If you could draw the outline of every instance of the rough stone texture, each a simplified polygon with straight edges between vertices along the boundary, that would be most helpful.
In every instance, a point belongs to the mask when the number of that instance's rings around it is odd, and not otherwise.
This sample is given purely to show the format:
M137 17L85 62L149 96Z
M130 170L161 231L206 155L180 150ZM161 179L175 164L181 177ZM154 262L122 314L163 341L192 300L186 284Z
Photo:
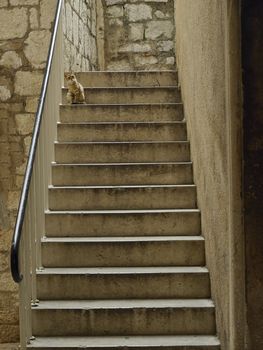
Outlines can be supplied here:
M72 70L75 71L86 71L98 69L97 44L97 29L96 31L97 20L96 11L97 9L95 1L86 1L88 0L76 1L66 0L63 14L64 24L64 52L65 56L64 63L66 71Z
M217 0L213 1L205 0L176 0L176 56L189 137L191 144L191 151L193 162L195 182L198 190L198 202L202 215L202 232L206 239L206 255L211 277L212 296L216 304L217 325L222 346L222 350L245 350L246 321L245 317L244 242L242 219L242 183L241 179L242 163L242 133L241 64L240 59L239 2L234 0L229 1ZM259 310L257 296L254 300L255 310ZM262 244L258 252L262 258ZM250 349L258 349L263 346L255 346ZM248 49L249 58L252 54ZM254 37L250 33L249 38Z
M31 140L31 134L43 76L57 1L53 0L0 0L0 139L0 280L0 343L10 343L19 341L18 308L18 299L17 286L11 281L9 261L9 252L24 173ZM100 0L65 0L64 18L65 60L66 69L83 70L96 69L98 60L97 56L97 32L100 32L100 56L103 57L102 39L103 25L103 14ZM98 4L100 4L100 16L97 24L97 18ZM13 348L3 344L2 349ZM100 66L104 64L104 59Z
M11 281L9 261L9 252L18 203L25 169L26 160L39 93L49 44L51 23L54 17L55 1L39 0L14 0L6 1L0 0L0 7L0 120L0 251L0 343L7 343L18 342L19 338L18 313L18 299L17 286ZM17 345L3 344L0 349L16 349Z
M0 40L12 39L19 38L23 38L27 31L28 27L28 20L27 15L28 17L27 9L25 8L19 8L9 9L11 8L4 9L4 8L0 10L0 24L1 22L0 31Z
M263 4L261 0L256 0L252 3L248 0L243 1L242 16L242 33L243 35L242 44L244 100L244 122L243 126L244 132L244 220L246 251L246 289L248 336L248 350L263 349L263 297L262 293L263 277L263 239L262 235L263 219L262 211L263 195L263 137L262 139L263 125L262 115L263 109L263 101L262 97L263 85L263 69L262 65L263 57L262 47L263 43L263 25L262 21L263 11Z
M174 21L174 0L148 1L144 0L105 0L104 8L105 14L105 65L107 70L140 70L175 69L174 51L174 44L173 39L175 34Z

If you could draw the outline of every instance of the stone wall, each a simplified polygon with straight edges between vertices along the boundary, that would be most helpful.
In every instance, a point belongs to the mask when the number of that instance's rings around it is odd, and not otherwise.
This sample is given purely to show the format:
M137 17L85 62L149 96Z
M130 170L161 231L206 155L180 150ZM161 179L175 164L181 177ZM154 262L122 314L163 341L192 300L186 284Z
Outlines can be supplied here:
M191 154L193 162L194 177L198 193L198 205L201 210L202 224L202 232L206 240L206 256L211 278L212 296L216 305L217 325L222 346L222 350L243 350L245 339L245 315L244 260L244 240L242 220L242 184L241 180L242 164L242 109L241 86L240 41L240 13L239 0L176 0L176 56L189 139L191 143Z
M0 7L0 130L0 264L0 343L11 342L16 342L19 338L18 313L18 299L17 286L11 281L9 262L9 252L14 224L27 157L36 108L42 80L51 34L51 28L56 4L55 0L0 0Z
M64 20L64 55L65 59L64 63L66 71L72 70L75 71L85 71L94 70L98 69L97 46L96 38L97 34L97 19L96 13L97 5L95 0L82 0L75 1L69 0L65 0L65 4L63 16Z
M174 36L175 32L174 23L174 0L105 0L104 8L105 14L105 65L107 70L127 70L174 69L175 58L174 55Z

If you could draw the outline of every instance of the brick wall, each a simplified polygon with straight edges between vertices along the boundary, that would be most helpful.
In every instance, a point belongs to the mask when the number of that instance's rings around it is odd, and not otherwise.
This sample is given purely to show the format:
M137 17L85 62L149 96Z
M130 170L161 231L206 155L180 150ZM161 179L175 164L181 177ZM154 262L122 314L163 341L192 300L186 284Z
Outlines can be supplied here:
M169 69L173 69L175 60L174 55L174 39L175 35L174 20L174 0L105 0L104 6L105 12L105 61L107 70L126 70Z

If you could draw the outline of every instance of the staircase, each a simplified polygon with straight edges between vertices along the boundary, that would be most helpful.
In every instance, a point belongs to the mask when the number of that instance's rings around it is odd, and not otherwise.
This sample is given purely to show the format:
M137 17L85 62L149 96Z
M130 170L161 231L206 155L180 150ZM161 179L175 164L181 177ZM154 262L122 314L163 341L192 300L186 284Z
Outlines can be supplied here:
M88 72L78 74L78 78L85 87L87 105L61 105L58 129L58 141L54 144L56 161L52 166L52 185L49 190L49 209L46 213L46 235L42 241L42 269L37 272L37 295L40 302L32 306L32 326L35 339L27 347L33 349L136 349L219 350L220 346L216 335L215 308L211 299L209 273L205 265L205 242L201 235L200 213L196 206L196 189L193 183L189 144L187 137L180 94L176 86L176 72ZM64 104L67 90L63 87Z

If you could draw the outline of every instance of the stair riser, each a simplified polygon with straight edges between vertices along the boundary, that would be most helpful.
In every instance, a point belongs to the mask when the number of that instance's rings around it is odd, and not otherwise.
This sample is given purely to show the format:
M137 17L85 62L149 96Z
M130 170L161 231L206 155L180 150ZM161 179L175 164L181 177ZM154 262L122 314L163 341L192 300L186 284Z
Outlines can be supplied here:
M144 235L148 236L157 235L196 235L200 234L200 214L197 212L173 212L171 213L149 213L103 214L73 214L67 213L46 214L46 228L47 236L53 237L60 236L130 236L137 236Z
M181 97L179 92L177 88L159 88L146 88L132 89L134 88L114 89L103 88L97 89L89 89L85 88L85 103L92 104L109 104L114 103L114 104L137 103L174 103L181 102ZM67 102L66 95L67 93L67 89L62 89L62 102L66 104Z
M81 142L90 141L181 141L186 140L186 129L185 124L169 124L165 125L157 124L142 124L144 125L136 124L132 125L122 124L99 125L71 124L58 124L58 140L61 141Z
M148 266L201 266L205 265L204 248L204 240L194 241L176 241L126 242L103 242L57 243L47 243L43 242L42 247L42 262L44 267L91 267L95 266L99 267L113 266L117 267Z
M50 189L49 194L49 206L51 210L81 210L132 209L168 209L172 208L183 209L190 209L196 207L196 190L194 186L190 187L185 187L169 188L165 187L161 188L114 188L78 189L71 188L59 189Z
M126 87L131 86L140 86L138 87L147 86L173 86L177 84L177 72L104 72L95 73L91 72L86 72L84 73L76 73L76 76L79 82L85 87L117 87L122 86ZM66 87L66 81L65 84Z
M100 185L104 186L109 185L142 185L146 184L150 185L159 184L190 184L193 182L192 173L192 166L189 162L188 164L154 165L149 164L141 165L121 165L85 166L64 165L58 166L53 166L52 171L52 183L57 186L69 185Z
M165 143L149 144L145 143L133 144L126 143L106 144L60 144L62 143L55 144L55 160L59 163L83 163L96 162L100 163L109 162L174 162L185 162L190 161L189 143L186 142L182 143Z
M51 275L43 274L38 275L37 284L37 296L42 300L51 300L94 299L114 299L159 298L210 298L210 286L208 273L190 273L188 274L153 274L149 275L139 274L118 275L114 274L96 275Z
M135 309L104 309L88 310L84 309L54 310L43 310L35 308L32 313L33 323L33 334L36 336L69 336L124 335L174 335L179 334L184 335L188 334L195 335L200 334L204 335L211 334L215 334L215 321L214 308L163 308L147 309L143 308Z
M60 120L65 123L80 122L101 122L124 121L128 122L143 121L147 122L154 121L181 121L183 118L183 108L182 104L174 105L164 104L158 105L155 105L86 105L62 105L60 108Z
M174 344L176 345L166 346L146 346L146 345L141 347L135 346L123 346L113 347L109 346L105 347L91 347L87 345L88 346L84 349L91 350L143 350L220 350L220 346L181 346ZM46 350L54 349L65 350L71 350L80 349L80 348L76 343L76 346L72 347L63 347L59 346L59 347L54 346L50 347L36 347L32 346L28 347L29 349Z

